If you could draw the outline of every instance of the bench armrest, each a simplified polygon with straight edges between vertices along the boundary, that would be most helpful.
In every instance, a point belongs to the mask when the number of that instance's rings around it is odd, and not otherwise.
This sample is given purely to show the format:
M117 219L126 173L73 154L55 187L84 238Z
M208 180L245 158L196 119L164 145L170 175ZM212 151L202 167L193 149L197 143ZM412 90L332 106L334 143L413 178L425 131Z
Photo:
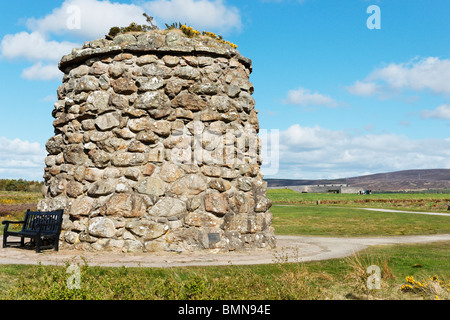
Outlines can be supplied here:
M22 224L26 222L24 221L10 221L6 220L1 222L3 223L1 224Z
M11 224L23 224L26 222L24 221L12 221L4 220L6 221L2 221L2 225L3 224L5 225L4 230L3 232L6 233L8 231L10 223Z

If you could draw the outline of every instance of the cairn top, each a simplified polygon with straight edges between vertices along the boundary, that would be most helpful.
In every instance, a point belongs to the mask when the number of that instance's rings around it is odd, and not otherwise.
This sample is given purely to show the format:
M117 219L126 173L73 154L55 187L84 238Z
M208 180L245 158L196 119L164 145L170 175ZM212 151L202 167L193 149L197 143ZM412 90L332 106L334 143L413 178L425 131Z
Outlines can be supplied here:
M147 54L151 53L160 54L168 53L187 54L197 54L226 57L230 59L235 58L251 70L252 68L252 60L241 55L238 50L234 48L229 44L225 43L206 35L199 35L192 37L186 36L181 30L175 29L167 29L165 30L154 30L147 32L133 32L117 35L111 40L104 38L86 42L81 48L74 48L70 54L63 56L59 64L59 69L64 72L66 68L84 61L91 58L107 54L134 53L138 53Z

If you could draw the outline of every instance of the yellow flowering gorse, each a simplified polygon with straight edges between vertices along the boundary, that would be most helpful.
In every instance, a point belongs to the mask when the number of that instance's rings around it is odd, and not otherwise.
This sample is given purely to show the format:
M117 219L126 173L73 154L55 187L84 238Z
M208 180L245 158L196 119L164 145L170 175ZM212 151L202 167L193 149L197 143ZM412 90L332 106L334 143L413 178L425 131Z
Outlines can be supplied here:
M200 32L196 30L189 26L183 25L180 28L183 33L189 37L193 37L201 34Z
M424 293L432 291L431 284L437 285L439 287L450 293L450 280L446 283L442 280L440 280L438 276L434 276L427 279L422 279L422 281L418 281L412 276L406 276L406 282L408 283L402 285L399 289L403 292L420 293ZM438 295L435 295L435 299L438 300L440 299Z

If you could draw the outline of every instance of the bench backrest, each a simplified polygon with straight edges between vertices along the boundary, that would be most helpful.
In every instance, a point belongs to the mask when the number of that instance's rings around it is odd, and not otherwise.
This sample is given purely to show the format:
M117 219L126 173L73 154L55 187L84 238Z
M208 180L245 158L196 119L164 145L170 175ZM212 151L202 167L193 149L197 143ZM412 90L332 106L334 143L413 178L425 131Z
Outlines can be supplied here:
M22 231L36 231L39 226L41 233L59 233L61 228L63 212L63 210L47 212L35 212L27 210L25 218L25 221L23 225Z

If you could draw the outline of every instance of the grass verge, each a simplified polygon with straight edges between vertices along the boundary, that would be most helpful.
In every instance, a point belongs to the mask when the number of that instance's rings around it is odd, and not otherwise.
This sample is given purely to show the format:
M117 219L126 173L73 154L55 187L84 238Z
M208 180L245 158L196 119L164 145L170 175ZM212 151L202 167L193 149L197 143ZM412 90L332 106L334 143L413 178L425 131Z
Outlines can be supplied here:
M86 264L80 266L80 289L69 289L67 284L71 274L67 272L68 264L64 266L0 266L0 299L57 300L69 299L134 300L150 299L155 300L223 300L299 300L332 299L336 300L357 299L449 299L450 283L450 268L448 258L450 241L428 244L372 247L355 256L341 259L304 263L288 263L279 257L274 259L274 264L268 265L246 266L192 267L159 269L155 268L119 268L91 267ZM380 268L380 289L369 289L366 283L370 274L366 269L373 264ZM421 281L421 286L414 290L404 290L404 286L410 284L412 277L416 283Z

